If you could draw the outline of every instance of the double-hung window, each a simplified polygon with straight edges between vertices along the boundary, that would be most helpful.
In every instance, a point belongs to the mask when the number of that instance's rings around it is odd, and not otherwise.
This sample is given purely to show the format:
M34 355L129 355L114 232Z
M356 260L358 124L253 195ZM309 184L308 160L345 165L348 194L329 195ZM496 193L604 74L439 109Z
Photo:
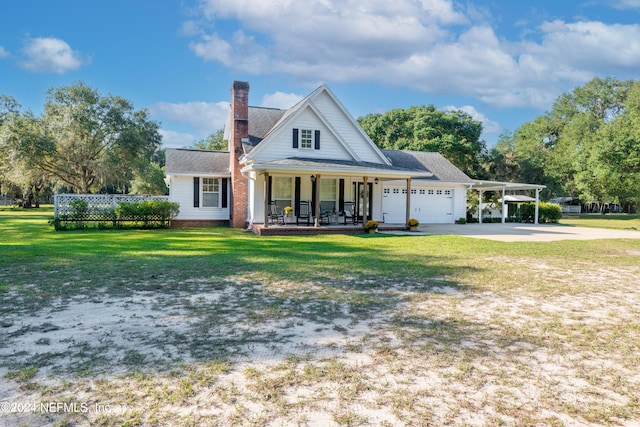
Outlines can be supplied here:
M219 179L213 178L202 178L202 207L219 207L220 195L220 190Z
M320 204L321 212L333 211L336 209L337 193L337 183L336 179L328 178L330 179L322 178L320 184Z
M300 140L300 148L311 149L312 147L313 134L312 130L308 129L301 129Z
M294 194L293 177L275 176L273 178L273 196L272 194L273 199L276 203L277 207L281 210L288 206L293 206L293 192Z

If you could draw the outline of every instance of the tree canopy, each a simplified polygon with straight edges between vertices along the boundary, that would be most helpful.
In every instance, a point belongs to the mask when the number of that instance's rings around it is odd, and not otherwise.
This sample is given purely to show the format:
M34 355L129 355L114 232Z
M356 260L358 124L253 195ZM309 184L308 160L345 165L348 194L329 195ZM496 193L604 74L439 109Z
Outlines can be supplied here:
M471 116L461 111L455 111L447 112L436 109L432 104L428 106L415 106L408 109L395 109L383 114L370 114L358 119L359 124L377 146L386 149L439 152L450 161L470 176L480 178L484 173L481 160L486 149L485 142L480 139L482 128L481 122L473 120Z
M618 203L627 211L637 208L640 201L640 82L595 78L586 84L560 96L553 105L550 111L519 127L513 134L505 135L490 154L489 163L495 172L502 173L509 170L508 176L492 175L493 179L533 182L548 185L544 197L567 196L578 197L585 202Z
M43 115L37 117L30 113L19 113L14 110L4 115L0 137L0 150L9 160L11 171L24 174L36 172L47 175L51 180L68 189L80 193L95 192L106 186L128 185L135 175L151 169L147 166L160 146L159 124L151 120L146 110L135 110L131 102L119 96L102 95L96 90L82 83L49 89ZM11 105L5 99L4 105Z
M224 129L220 129L210 134L207 138L198 141L191 145L190 148L201 150L228 151L228 143L224 139Z

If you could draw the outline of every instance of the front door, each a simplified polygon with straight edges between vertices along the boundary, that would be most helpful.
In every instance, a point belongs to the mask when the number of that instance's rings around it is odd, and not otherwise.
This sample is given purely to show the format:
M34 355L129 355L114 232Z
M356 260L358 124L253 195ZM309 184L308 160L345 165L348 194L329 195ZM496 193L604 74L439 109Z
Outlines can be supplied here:
M368 189L368 206L364 207L364 182L353 182L353 190L356 196L355 214L361 222L366 208L368 219L372 219L372 208L373 204L372 201L373 187L372 183L367 183Z

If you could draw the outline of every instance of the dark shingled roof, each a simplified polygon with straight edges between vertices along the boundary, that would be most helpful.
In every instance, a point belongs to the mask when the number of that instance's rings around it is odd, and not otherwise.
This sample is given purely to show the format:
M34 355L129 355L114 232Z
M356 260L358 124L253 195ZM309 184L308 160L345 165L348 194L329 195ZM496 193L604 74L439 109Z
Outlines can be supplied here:
M340 167L346 170L351 169L355 170L368 169L374 169L382 172L384 171L410 173L417 170L414 168L409 168L394 166L396 165L390 166L386 164L369 162L329 159L306 158L297 157L289 158L268 161L263 164L268 165L279 165L299 167L306 167L311 169L318 168L325 168ZM423 171L428 172L424 167L420 170Z
M434 177L424 179L428 180L436 180L446 182L473 183L472 179L470 178L439 153L434 152L401 151L399 150L382 150L384 154L388 157L394 167L417 170L428 170L434 174Z
M275 126L287 111L285 110L272 108L254 107L250 106L248 110L249 116L249 147L245 147L245 151L250 151L250 149L256 146Z
M166 148L166 174L211 175L230 175L229 168L229 152L186 149L176 149Z

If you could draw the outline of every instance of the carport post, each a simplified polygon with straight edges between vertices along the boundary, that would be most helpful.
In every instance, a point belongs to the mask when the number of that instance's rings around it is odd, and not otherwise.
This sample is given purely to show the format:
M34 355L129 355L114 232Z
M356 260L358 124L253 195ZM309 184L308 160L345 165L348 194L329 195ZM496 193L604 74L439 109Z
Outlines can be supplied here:
M507 213L505 208L507 205L506 206L505 195L505 191L506 187L503 186L502 189L502 218L501 223L504 224L505 222L505 218Z
M540 189L538 188L536 188L535 207L535 213L534 224L538 224L539 222L539 195Z
M482 224L482 204L483 192L482 190L478 190L479 192L479 197L478 212L479 224Z

